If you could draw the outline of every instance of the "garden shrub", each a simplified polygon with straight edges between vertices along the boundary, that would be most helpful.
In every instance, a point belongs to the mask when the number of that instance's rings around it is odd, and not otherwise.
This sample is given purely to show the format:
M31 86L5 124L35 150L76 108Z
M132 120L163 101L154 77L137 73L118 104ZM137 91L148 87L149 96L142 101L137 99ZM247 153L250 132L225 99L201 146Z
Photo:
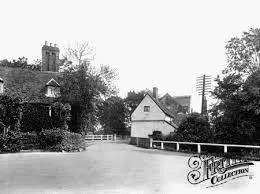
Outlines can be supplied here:
M75 133L73 133L63 130L56 128L58 129L48 130L44 130L39 134L39 138L40 148L45 150L48 151L74 151L85 150L85 139L82 135Z
M191 114L187 116L187 117L181 124L177 130L175 134L176 141L193 142L202 142L204 143L213 141L213 137L214 135L209 123L208 118L209 117L203 116L202 116L198 113L191 113Z
M58 129L55 129L51 130L42 130L44 131L40 132L39 137L40 148L45 150L54 151L62 151L61 145L62 141L62 139L64 139L65 134L63 130Z
M153 134L148 136L154 140L164 140L165 138L161 131L153 131Z
M21 150L21 140L20 142L21 137L21 133L18 132L18 133L11 131L10 131L5 134L0 134L0 151L3 152L17 152Z
M85 150L85 137L82 135L77 133L73 133L66 131L65 132L65 139L63 139L62 144L62 148L64 151L68 151L69 152L74 151Z
M39 149L39 142L38 137L36 132L31 132L33 133L21 133L20 137L21 149L25 150L38 149Z

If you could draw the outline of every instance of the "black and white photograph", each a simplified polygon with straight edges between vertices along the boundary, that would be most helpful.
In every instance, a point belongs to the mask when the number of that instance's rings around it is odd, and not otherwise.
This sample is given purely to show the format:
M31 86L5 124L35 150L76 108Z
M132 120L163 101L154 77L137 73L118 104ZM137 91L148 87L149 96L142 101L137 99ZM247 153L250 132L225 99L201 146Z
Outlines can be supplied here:
M105 0L0 0L0 194L140 194L213 193L258 193L260 180L260 1L253 0Z

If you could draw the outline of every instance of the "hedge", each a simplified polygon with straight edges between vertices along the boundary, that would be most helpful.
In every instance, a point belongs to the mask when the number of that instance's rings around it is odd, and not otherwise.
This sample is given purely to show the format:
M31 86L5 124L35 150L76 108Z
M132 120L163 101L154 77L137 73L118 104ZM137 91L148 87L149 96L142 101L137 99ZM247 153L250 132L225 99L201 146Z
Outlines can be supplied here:
M21 148L22 150L26 150L39 149L39 139L36 132L31 132L33 133L21 133L20 138Z
M16 133L12 131L7 132L9 133L4 134L0 134L0 151L3 152L17 152L21 150L21 135L20 133Z
M59 129L56 129L52 130L43 130L39 135L39 140L40 148L44 150L51 151L68 151L68 152L85 150L85 138L81 135L76 133L72 133L64 130Z
M81 135L76 133L72 133L64 130L58 129L54 129L52 130L43 130L38 136L36 132L32 133L25 133L9 131L8 133L4 134L0 134L0 152L5 153L14 152L18 152L21 150L27 150L40 149L46 151L59 151L57 152L65 151L69 152L85 150L85 138Z

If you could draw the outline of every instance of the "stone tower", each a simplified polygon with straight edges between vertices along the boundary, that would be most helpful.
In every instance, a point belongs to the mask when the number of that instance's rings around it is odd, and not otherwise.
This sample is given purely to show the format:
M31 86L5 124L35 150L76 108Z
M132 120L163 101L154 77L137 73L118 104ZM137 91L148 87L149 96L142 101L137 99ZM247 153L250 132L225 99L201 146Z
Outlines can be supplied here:
M59 70L59 53L60 51L56 44L55 43L53 47L51 42L49 46L47 42L48 41L46 41L42 48L42 71L47 71L58 72Z

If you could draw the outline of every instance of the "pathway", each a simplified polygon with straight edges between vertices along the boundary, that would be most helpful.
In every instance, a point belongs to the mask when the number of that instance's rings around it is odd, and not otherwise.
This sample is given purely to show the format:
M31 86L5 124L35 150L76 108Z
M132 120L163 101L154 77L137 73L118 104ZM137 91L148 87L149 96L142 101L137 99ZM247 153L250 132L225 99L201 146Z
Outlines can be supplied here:
M187 164L189 156L184 154L157 150L142 149L131 145L109 142L111 143L97 143L89 146L85 152L75 153L28 153L6 154L0 155L0 193L85 193L89 194L94 193L121 193L125 194L130 193L141 193L194 193L194 191L203 191L208 192L208 189L203 189L199 186L194 186L188 183L186 177L189 170ZM259 163L254 164L255 177L251 180L244 178L238 179L211 190L212 191L223 192L227 191L237 193L246 190L248 191L257 187L257 180L259 183L260 170Z

